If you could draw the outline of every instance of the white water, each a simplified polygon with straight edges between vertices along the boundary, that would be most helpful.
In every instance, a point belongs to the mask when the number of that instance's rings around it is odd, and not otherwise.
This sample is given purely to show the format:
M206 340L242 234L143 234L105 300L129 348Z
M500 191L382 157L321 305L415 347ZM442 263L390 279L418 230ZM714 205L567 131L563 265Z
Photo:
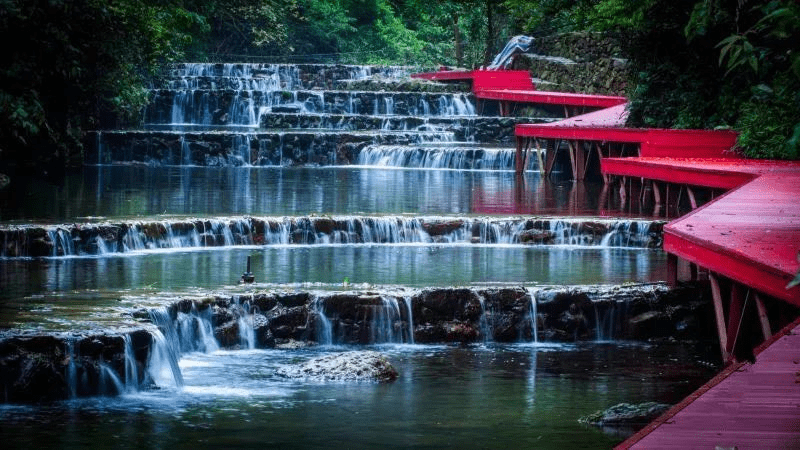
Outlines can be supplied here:
M360 151L356 164L362 166L437 169L468 170L515 170L515 148L462 147L450 146L376 145L370 145ZM537 170L535 158L528 158L528 165L525 170Z
M550 232L553 245L610 248L648 248L658 236L650 234L650 222L638 220L581 219L549 219L430 217L383 216L370 217L343 216L326 218L308 217L257 218L244 217L178 220L170 221L43 226L52 245L51 257L90 255L105 255L166 249L178 249L246 245L330 245L385 244L405 245L416 244L447 244L520 245L522 236L532 228L543 233ZM84 244L72 237L97 232ZM119 235L109 235L101 230L104 226L122 231ZM12 227L8 230L37 230L34 226ZM428 233L428 228L437 229L444 226L444 232ZM605 234L596 230L598 226L606 227ZM5 246L0 251L0 256L4 256ZM257 235L255 229L263 230Z

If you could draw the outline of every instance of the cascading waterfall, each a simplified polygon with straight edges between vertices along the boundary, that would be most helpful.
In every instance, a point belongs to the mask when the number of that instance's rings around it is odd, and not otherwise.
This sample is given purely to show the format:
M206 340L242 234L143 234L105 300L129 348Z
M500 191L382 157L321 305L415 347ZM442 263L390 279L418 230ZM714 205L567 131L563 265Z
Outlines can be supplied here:
M118 395L123 393L126 391L125 387L115 371L113 369L103 362L99 362L98 366L100 370L98 385L98 391L100 395L107 396Z
M128 334L123 335L124 345L125 373L125 380L124 391L128 393L138 391L139 387L139 377L137 365L131 339Z
M606 247L651 248L658 243L660 232L651 232L651 223L644 221L584 219L456 218L387 216L389 217L271 218L243 217L111 224L109 223L36 227L32 226L0 228L0 238L5 243L0 250L0 256L8 256L3 252L10 251L17 256L70 256L121 253L148 250L242 245L383 244L445 243L450 244L534 244ZM29 248L25 241L38 233L46 234L51 245L46 254L26 254ZM529 234L534 231L539 240L531 241ZM77 241L73 236L82 236Z
M234 311L238 315L237 322L240 346L246 349L256 349L256 339L254 325L254 312L248 300L241 297L234 297L235 305Z
M406 296L403 298L407 311L408 338L408 344L414 344L414 327L413 320L412 301L410 296Z
M333 331L331 322L325 314L325 310L324 299L320 297L317 297L311 302L312 310L315 314L316 320L316 336L317 342L321 345L325 345L329 346L333 344Z
M483 339L484 344L489 343L493 341L493 334L492 329L494 328L490 326L490 321L488 317L492 313L487 308L486 302L484 297L480 295L477 295L481 309L481 314L479 320L479 326L481 335Z
M651 223L647 221L619 221L613 225L603 238L600 245L606 247L623 247L641 245L642 242L647 242L650 238L650 227Z
M65 352L68 358L68 361L66 378L69 394L69 398L76 398L78 393L78 387L77 366L76 361L77 355L75 351L75 338L68 338L66 341L66 347Z
M391 297L381 296L381 304L374 307L374 314L371 325L372 329L372 343L402 343L402 332L398 335L395 331L395 324L401 321L400 309L397 298Z
M530 309L529 316L531 327L532 339L534 343L538 343L538 314L537 295L537 291L537 289L529 290L530 299Z
M467 170L514 170L515 149L511 148L442 147L432 146L390 145L372 145L366 147L359 152L356 164L364 166L414 168ZM536 167L528 167L527 170L532 170Z
M161 387L166 386L171 386L177 388L183 387L184 383L183 376L178 363L179 356L178 351L168 340L165 336L159 329L155 329L151 333L153 341L151 345L146 371L150 381Z
M53 244L52 256L67 256L76 254L73 240L69 231L60 227L58 227L48 231L49 238Z

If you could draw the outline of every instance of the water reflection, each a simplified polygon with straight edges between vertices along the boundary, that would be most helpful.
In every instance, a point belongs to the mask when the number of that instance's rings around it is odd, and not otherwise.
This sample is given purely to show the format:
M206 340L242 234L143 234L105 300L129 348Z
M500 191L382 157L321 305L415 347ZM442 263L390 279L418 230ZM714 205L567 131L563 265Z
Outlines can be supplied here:
M67 177L60 186L20 177L14 180L14 188L0 192L0 221L59 222L78 220L88 217L118 218L163 215L247 215L373 214L515 214L576 216L595 215L636 216L640 212L620 204L616 195L609 195L602 183L560 181L557 176L547 180L534 173L527 173L517 181L514 172L431 170L375 169L354 168L194 167L93 166L84 168L82 173Z
M426 286L455 286L482 283L501 283L584 284L603 283L645 282L665 280L665 257L662 251L641 249L544 246L532 247L504 245L338 245L235 247L189 250L163 250L135 252L122 256L25 259L5 259L0 262L0 282L4 287L0 299L78 290L123 290L147 287L163 290L182 290L194 288L216 288L236 283L244 270L247 256L252 256L252 269L258 283L283 284L311 283L340 284L346 279L355 284Z

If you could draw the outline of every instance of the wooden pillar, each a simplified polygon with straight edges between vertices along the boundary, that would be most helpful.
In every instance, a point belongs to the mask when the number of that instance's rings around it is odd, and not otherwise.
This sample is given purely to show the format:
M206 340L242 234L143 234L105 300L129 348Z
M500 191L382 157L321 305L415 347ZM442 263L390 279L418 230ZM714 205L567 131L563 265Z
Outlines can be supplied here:
M739 337L746 304L746 300L743 287L738 283L731 281L729 313L727 327L727 339L728 353L731 357L735 354L737 343Z
M762 332L763 336L765 340L769 339L772 335L771 328L765 305L764 304L762 299L758 292L753 291L758 314Z
M670 286L673 287L677 286L678 278L678 257L671 253L667 253L667 281Z
M711 286L713 300L715 312L715 319L723 362L727 364L730 358L730 354L728 350L728 346L726 326L724 316L724 309L718 276L713 272L709 272L709 278Z
M573 142L568 140L567 142L568 146L571 167L573 178L573 180L577 180L577 176L576 158L575 149L573 145Z
M544 174L545 172L545 166L542 154L542 150L540 145L538 139L535 139L536 148L537 154L537 160L539 172L540 174Z
M698 281L699 278L698 267L695 263L689 263L690 279L692 281Z
M695 195L691 187L692 186L688 186L686 187L688 196L692 210L696 209L698 206Z
M557 153L558 153L561 142L560 138L559 140L550 140L553 144L552 151L548 148L545 156L546 158L546 166L545 170L547 176L551 174L555 161Z
M530 138L525 137L521 137L517 136L516 139L515 167L515 172L518 174L522 174L524 170L523 164L522 149L525 140Z

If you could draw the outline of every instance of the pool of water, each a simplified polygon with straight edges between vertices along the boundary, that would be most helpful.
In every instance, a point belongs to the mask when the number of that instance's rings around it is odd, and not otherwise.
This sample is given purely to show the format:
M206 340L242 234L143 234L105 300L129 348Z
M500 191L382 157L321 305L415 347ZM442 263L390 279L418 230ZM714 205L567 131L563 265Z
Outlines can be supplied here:
M93 218L132 218L162 215L188 215L192 216L348 214L356 215L397 214L432 215L507 215L512 214L574 216L637 216L638 212L620 204L616 195L604 196L602 183L577 183L543 178L533 172L524 174L522 183L516 182L514 172L490 171L419 170L339 167L312 168L302 167L283 168L271 167L186 167L86 166L81 173L70 175L59 185L23 178L15 179L13 189L0 190L0 223L53 222L84 221Z
M37 406L0 406L0 426L6 448L79 448L88 447L143 448L414 448L427 449L456 448L473 449L488 448L595 449L609 448L622 439L612 430L604 431L577 423L579 417L620 402L655 401L670 403L678 401L711 374L708 369L696 364L696 351L685 346L622 343L559 345L483 345L466 347L390 345L374 347L388 356L401 375L396 382L387 384L301 381L283 379L274 374L277 367L342 349L225 351L186 354L180 363L186 385L181 390L171 387L113 398L94 398Z

